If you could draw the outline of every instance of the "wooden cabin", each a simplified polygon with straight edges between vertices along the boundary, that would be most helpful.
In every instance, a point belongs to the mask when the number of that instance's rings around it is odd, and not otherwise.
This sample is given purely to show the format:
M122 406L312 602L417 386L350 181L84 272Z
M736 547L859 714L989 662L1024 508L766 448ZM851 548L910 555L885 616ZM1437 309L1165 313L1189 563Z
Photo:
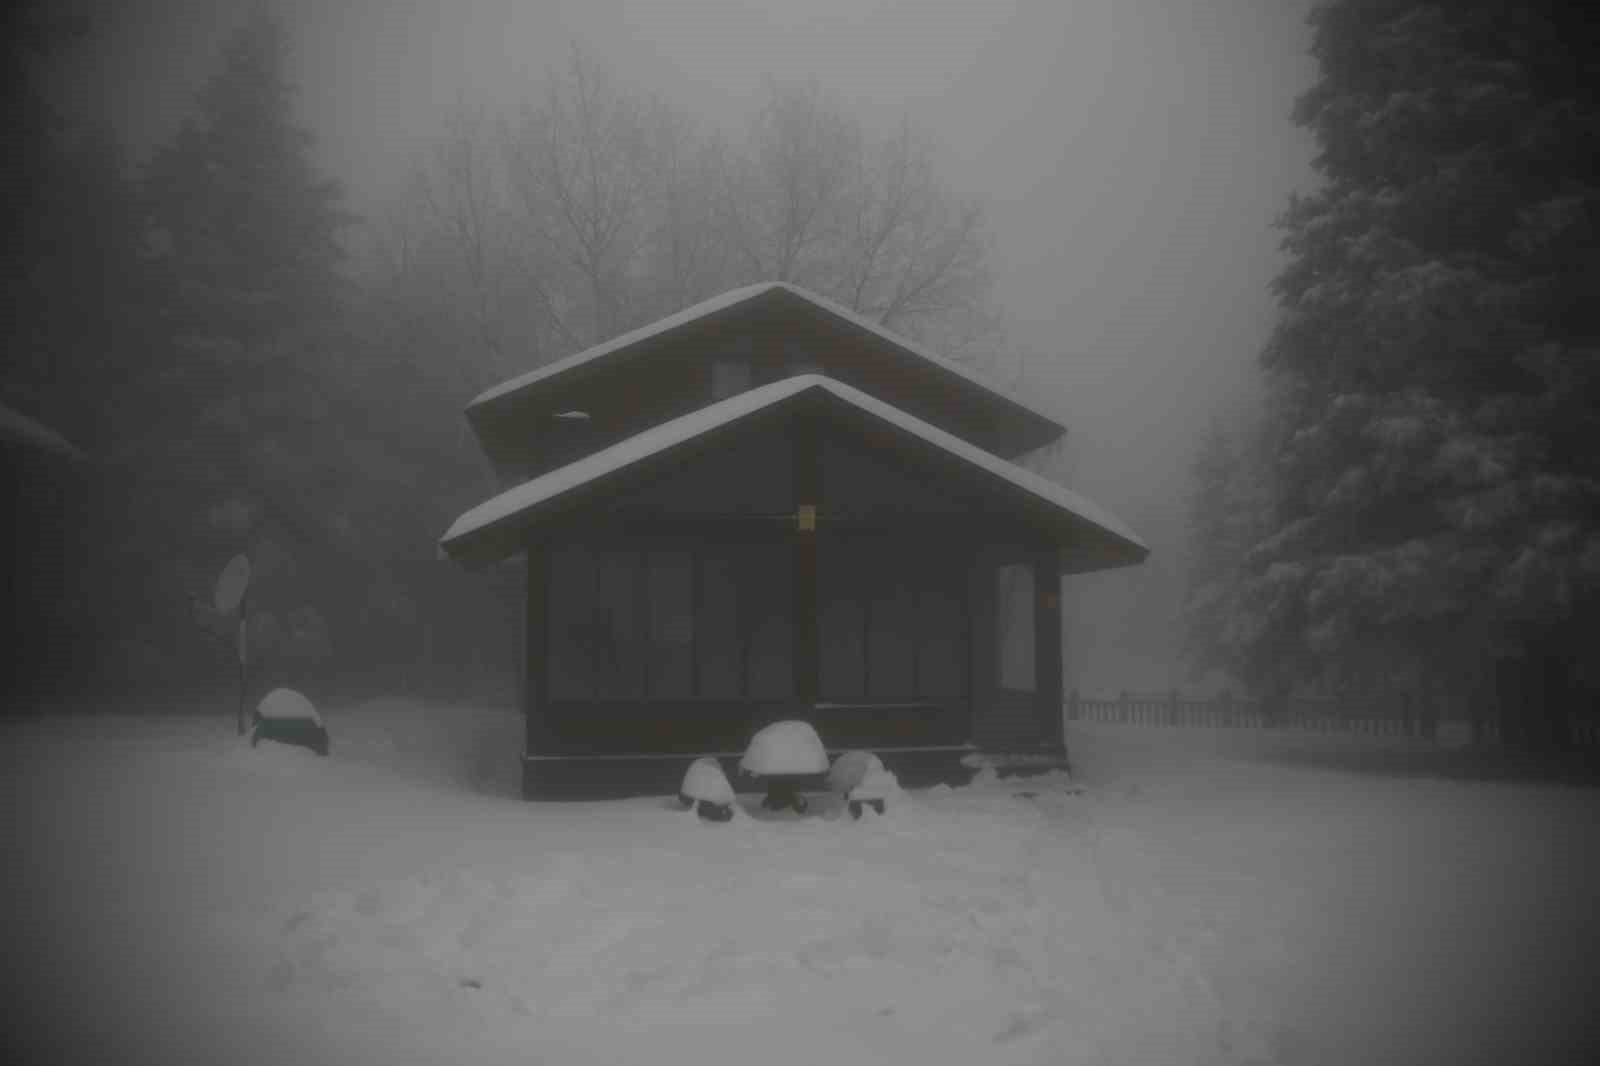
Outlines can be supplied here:
M469 404L467 417L506 490L462 515L441 539L444 554L474 568L526 553L524 794L536 798L611 780L639 790L672 791L693 756L737 757L756 728L779 717L808 719L831 751L868 747L904 778L923 779L976 750L1064 754L1061 575L1136 564L1148 554L1138 537L1096 505L1015 462L1063 436L1063 425L962 368L800 288L774 282L735 290L493 388Z

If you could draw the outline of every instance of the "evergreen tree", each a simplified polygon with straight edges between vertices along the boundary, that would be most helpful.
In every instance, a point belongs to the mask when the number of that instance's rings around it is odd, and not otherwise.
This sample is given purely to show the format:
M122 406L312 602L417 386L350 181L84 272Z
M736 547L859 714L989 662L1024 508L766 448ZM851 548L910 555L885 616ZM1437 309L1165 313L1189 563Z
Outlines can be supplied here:
M407 471L388 462L340 360L349 347L349 286L341 272L340 228L354 219L342 209L339 184L320 175L311 158L311 136L295 122L287 70L290 45L278 20L258 9L224 46L220 66L199 95L198 113L151 159L144 186L170 344L139 384L130 444L121 458L150 500L139 509L135 540L162 546L148 602L204 603L214 568L232 552L248 549L256 560L263 651L300 644L326 655L332 637L359 638L363 606L382 577L384 537Z
M1327 0L1311 15L1321 80L1295 104L1294 118L1315 133L1322 187L1293 201L1280 223L1290 261L1274 285L1283 316L1262 358L1285 415L1276 439L1278 500L1273 533L1258 546L1241 596L1254 620L1254 646L1282 645L1263 659L1298 662L1300 673L1336 673L1380 650L1401 655L1423 701L1465 697L1471 665L1497 655L1537 659L1564 678L1591 656L1600 580L1600 460L1592 445L1600 428L1600 306L1591 297L1600 274L1600 170L1590 146L1600 141L1594 88L1596 50L1584 21L1501 0Z
M310 160L311 134L295 123L286 68L290 49L284 28L273 16L259 9L225 45L221 67L201 91L197 118L190 121L153 157L146 183L153 218L171 272L179 286L178 305L187 329L208 329L247 344L308 320L323 321L337 314L344 289L339 229L354 219L343 210L340 185L320 175Z

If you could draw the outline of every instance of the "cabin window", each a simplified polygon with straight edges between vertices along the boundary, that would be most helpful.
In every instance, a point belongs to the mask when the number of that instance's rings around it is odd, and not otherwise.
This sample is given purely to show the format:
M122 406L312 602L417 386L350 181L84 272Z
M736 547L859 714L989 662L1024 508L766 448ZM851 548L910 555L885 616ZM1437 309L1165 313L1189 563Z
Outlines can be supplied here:
M560 701L723 699L781 699L793 696L791 555L787 543L751 545L713 545L690 548L592 548L576 545L559 548L550 555L547 685L549 699Z
M793 611L792 550L787 543L778 543L744 546L740 551L742 604L744 617L747 621L746 696L757 699L782 699L794 695L793 660Z
M650 696L658 698L685 698L693 695L693 557L688 551L651 551L647 557L647 588L646 603L649 614L648 668L647 689Z
M1000 565L996 570L996 656L999 686L1003 688L1031 692L1036 688L1034 605L1034 568L1024 563Z
M712 400L723 400L749 390L751 386L751 368L749 362L742 360L717 360L712 365Z
M966 648L964 597L955 584L963 570L936 552L911 550L904 542L873 538L827 545L819 560L819 614L820 698L841 703L956 703L963 695Z
M787 374L793 376L822 373L821 365L811 352L804 346L790 341L784 345L784 355Z

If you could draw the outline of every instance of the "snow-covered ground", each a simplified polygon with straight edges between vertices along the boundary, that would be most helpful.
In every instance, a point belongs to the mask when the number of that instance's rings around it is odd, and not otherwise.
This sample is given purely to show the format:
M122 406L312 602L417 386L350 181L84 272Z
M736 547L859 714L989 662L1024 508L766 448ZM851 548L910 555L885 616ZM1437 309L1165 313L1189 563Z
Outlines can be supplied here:
M881 817L756 816L708 825L662 800L533 805L514 798L519 722L503 712L384 703L325 711L334 755L236 741L229 712L207 719L59 718L5 726L10 905L5 908L9 1040L29 1043L38 1062L195 1063L687 1063L1282 1064L1573 1063L1600 978L1597 792L1573 788L1339 773L1277 762L1282 745L1352 745L1356 741L1097 726L1069 730L1078 778L980 779L968 788L913 792Z

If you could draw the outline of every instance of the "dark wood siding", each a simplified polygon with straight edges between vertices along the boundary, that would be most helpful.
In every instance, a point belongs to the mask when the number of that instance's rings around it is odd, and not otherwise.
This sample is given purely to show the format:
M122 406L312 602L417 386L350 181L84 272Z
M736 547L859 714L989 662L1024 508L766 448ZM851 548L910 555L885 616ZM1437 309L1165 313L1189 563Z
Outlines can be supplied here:
M787 424L761 426L737 434L728 444L681 463L646 485L611 500L607 509L621 517L665 517L780 514L793 511L792 464Z

